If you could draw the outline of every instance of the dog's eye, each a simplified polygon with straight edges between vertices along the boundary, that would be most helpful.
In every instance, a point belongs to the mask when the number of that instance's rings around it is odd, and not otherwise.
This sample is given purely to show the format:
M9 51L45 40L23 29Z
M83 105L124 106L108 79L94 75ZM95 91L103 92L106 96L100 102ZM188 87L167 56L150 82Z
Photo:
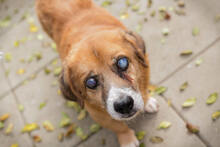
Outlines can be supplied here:
M91 77L87 79L86 82L86 86L91 89L95 89L98 85L98 81L95 77Z
M128 59L125 57L121 57L123 58L119 58L117 61L117 66L120 71L124 71L127 70L127 69L129 65Z

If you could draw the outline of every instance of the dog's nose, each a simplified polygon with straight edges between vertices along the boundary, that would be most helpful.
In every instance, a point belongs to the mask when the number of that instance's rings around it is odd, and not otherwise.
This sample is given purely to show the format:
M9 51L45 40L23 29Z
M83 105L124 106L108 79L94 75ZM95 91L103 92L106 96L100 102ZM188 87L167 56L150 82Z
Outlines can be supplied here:
M123 114L129 114L131 111L133 107L134 103L134 101L132 97L128 96L125 97L120 99L115 102L114 103L114 108L116 112Z

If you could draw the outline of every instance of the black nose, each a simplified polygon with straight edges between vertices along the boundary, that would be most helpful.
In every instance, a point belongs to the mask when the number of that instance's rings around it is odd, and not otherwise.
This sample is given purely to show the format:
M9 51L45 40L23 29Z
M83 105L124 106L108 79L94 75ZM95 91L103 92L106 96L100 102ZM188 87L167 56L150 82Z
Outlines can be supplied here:
M116 112L123 114L128 114L130 113L132 109L134 104L134 99L133 101L132 97L128 96L125 97L120 99L115 102L114 103L114 108Z

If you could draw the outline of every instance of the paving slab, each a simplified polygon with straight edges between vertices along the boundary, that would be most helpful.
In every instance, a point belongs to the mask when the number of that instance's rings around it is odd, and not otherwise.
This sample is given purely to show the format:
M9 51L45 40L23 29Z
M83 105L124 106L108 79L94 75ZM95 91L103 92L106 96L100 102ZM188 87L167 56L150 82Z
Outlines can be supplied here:
M220 41L203 54L196 59L190 63L183 69L178 72L170 79L161 84L168 87L168 91L165 93L165 97L169 98L178 111L191 123L200 127L200 133L202 137L206 140L214 147L218 147L220 144L220 119L213 122L211 116L215 111L220 110L220 102L219 97L214 104L210 105L206 105L206 100L211 93L217 92L219 96L220 92L219 88L220 86L220 77L219 79L220 71ZM188 108L183 109L181 106L186 99L191 97L195 97L198 99L194 107ZM187 81L190 85L184 90L186 91L180 92L179 89L180 85ZM199 59L202 59L203 61L200 66L196 67L194 62Z
M5 125L4 129L0 129L0 138L1 146L8 147L12 145L13 144L18 144L19 146L28 147L33 147L32 141L28 135L29 134L22 134L21 131L24 125L24 121L22 119L21 115L18 110L16 102L12 94L11 93L8 95L0 100L0 116L9 112L10 116L7 121L6 119L4 126ZM13 128L11 134L7 135L5 133L6 128L7 128L10 123L12 123L14 127Z
M58 94L59 85L54 85L55 82L57 82L58 77L54 77L52 72L49 76L45 74L43 69L36 77L36 79L30 81L16 89L15 92L17 96L20 103L23 104L25 109L23 113L28 123L37 122L41 127L41 129L34 132L30 135L38 135L42 137L42 142L35 145L38 147L45 147L52 146L57 147L64 146L69 147L75 145L81 141L81 140L78 136L74 135L71 137L66 139L62 142L58 142L58 135L61 133L65 133L67 129L60 128L59 125L62 116L62 112L67 113L71 119L77 126L81 127L86 134L88 134L90 125L94 122L88 117L80 121L76 119L78 115L73 109L66 106L66 102L62 96ZM53 132L46 132L44 128L42 127L42 123L47 120L48 120L54 125L55 129ZM54 67L59 67L59 64L55 65L53 61L53 65L47 67L53 71ZM46 106L40 110L39 107L42 102L46 102Z
M156 84L158 83L171 73L178 67L190 59L191 57L187 58L183 58L179 57L180 52L184 50L189 49L193 51L193 54L196 54L202 50L216 39L220 34L220 22L216 23L214 18L220 13L219 8L220 2L217 0L212 0L208 1L204 0L196 1L185 0L185 8L179 8L177 5L178 1L162 0L164 1L153 1L152 8L147 8L147 1L143 0L137 1L130 1L132 5L128 8L126 8L125 1L113 1L113 4L106 8L108 11L119 19L120 19L120 13L124 11L128 13L129 17L121 20L128 28L135 31L139 29L139 32L142 36L146 43L147 48L147 52L149 56L151 67L151 82ZM160 21L159 9L163 9L165 8L170 15L170 20ZM185 16L180 16L174 13L174 9L181 9L186 12ZM200 32L198 36L193 36L192 31L194 27L199 28ZM168 36L163 36L161 31L165 28L168 28L170 32ZM140 7L135 13L131 10L134 4ZM150 16L152 11L156 11L154 18ZM98 0L99 4L103 2ZM161 40L164 40L165 43L162 43ZM144 21L145 18L148 21Z
M1 62L1 58L0 60L0 90L1 88L0 93L0 100L2 96L5 92L6 92L10 90L9 84L7 80L6 79L5 71L4 70Z
M136 130L136 132L141 131L146 131L146 135L145 138L140 142L144 142L145 146L152 146L159 147L163 146L176 147L178 142L178 147L204 147L205 145L199 140L197 136L189 134L186 129L184 121L180 119L180 118L168 105L161 96L156 96L157 100L159 100L160 107L160 111L156 114L155 115L149 114L140 115L140 116L130 122L129 123L129 127L130 126ZM81 147L89 147L87 146L95 147L99 147L103 146L102 144L102 140L105 139L106 141L105 147L119 147L116 137L113 133L104 129L98 133L94 135L86 142L78 146ZM168 121L172 123L172 126L166 130L157 130L158 125L163 121ZM163 138L164 140L162 143L158 144L154 144L149 141L149 138L153 136L159 136Z
M11 83L12 87L16 86L19 83L28 77L39 69L39 68L48 63L54 58L58 56L56 52L51 47L52 40L50 40L48 36L45 34L41 28L36 16L34 12L33 12L29 18L28 20L23 21L16 26L14 27L3 36L0 36L0 42L1 42L0 46L1 50L6 54L4 55L10 54L7 56L11 56L10 62L7 62L7 60L5 60L4 65L6 69L10 71L8 77ZM38 29L38 31L36 32L30 32L30 25L29 20L33 25L34 23L34 29ZM16 73L20 70L20 74Z
M0 3L0 21L8 18L8 25L4 26L5 27L0 27L0 35L2 35L15 26L20 22L22 21L24 16L32 9L33 9L34 5L34 0L2 0Z

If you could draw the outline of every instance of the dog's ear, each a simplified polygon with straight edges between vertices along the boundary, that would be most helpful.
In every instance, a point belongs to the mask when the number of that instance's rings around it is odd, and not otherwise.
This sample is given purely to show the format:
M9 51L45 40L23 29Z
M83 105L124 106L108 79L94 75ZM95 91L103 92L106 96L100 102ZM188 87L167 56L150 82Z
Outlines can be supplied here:
M134 49L134 52L136 56L137 57L139 62L145 67L148 67L147 63L146 65L145 56L146 50L144 41L141 36L134 32L130 31L125 31L124 36L125 39L127 39L125 40L129 42Z
M81 98L77 98L77 97L73 92L68 84L68 83L65 82L64 72L62 70L62 72L59 79L60 84L60 88L63 95L65 99L72 101L78 102L79 104L83 109L84 105L82 101L83 100L78 100Z

